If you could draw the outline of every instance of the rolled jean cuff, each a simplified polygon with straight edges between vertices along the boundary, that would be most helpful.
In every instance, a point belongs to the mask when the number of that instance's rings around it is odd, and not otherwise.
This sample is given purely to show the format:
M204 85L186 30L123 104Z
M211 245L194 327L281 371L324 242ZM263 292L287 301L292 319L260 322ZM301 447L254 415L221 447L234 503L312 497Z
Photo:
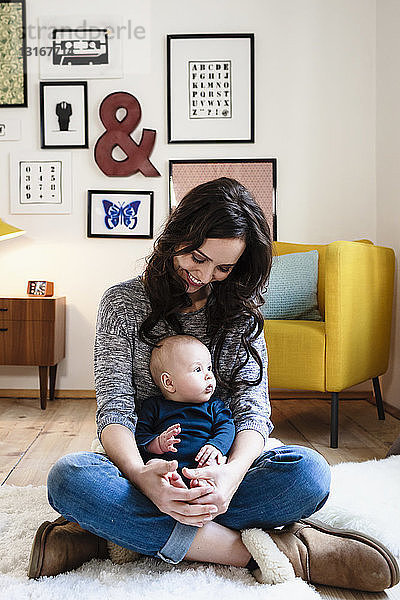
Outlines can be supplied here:
M165 544L157 554L157 556L167 563L178 564L186 555L198 531L198 527L182 524L177 521L170 536Z

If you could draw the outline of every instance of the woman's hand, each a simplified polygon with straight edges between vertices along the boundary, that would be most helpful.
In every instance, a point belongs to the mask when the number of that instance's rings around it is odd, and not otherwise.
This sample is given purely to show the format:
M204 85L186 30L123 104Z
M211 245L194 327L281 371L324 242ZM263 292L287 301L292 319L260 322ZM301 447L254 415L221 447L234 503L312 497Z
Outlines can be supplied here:
M137 470L132 482L164 513L169 515L181 523L201 527L208 521L217 514L217 505L213 502L203 502L198 504L194 503L202 498L214 489L212 485L188 489L176 470L178 465L177 461L167 461L160 459L151 459Z
M238 487L243 479L244 473L232 463L208 466L202 468L190 469L184 467L183 472L188 479L205 481L213 486L212 490L208 493L197 498L190 503L193 505L214 504L217 508L217 512L212 515L212 518L227 511L231 500ZM205 489L203 486L191 488L194 489Z

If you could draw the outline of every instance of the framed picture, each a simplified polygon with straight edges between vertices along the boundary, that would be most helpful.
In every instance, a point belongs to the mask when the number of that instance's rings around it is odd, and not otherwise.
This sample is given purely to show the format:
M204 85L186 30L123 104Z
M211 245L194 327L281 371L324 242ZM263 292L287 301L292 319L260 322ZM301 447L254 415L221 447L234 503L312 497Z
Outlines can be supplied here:
M0 117L0 141L10 141L19 140L21 137L21 120L7 117L5 118Z
M254 142L254 34L207 34L167 35L167 93L168 143L233 143Z
M153 191L120 191L98 190L88 190L87 237L136 238L146 238L151 239L153 235Z
M27 107L27 80L26 57L26 29L25 0L0 0L0 107Z
M88 115L87 82L40 82L40 107L41 129L41 148L88 148Z
M69 153L62 153L54 152L50 153L36 152L26 150L10 155L10 188L11 194L10 213L15 214L71 214L71 157Z
M52 16L39 19L39 31L45 31L45 43L40 49L40 78L46 80L50 79L65 80L107 78L119 78L123 76L122 65L122 37L121 32L125 29L121 25L121 17L109 15L86 15L82 21L82 16L63 16L58 18L59 22Z
M194 160L169 160L169 194L170 212L174 209L188 192L198 185L222 177L227 177L237 180L248 189L263 211L268 222L273 240L277 240L277 224L276 203L277 181L277 158L263 158L261 159L228 159Z

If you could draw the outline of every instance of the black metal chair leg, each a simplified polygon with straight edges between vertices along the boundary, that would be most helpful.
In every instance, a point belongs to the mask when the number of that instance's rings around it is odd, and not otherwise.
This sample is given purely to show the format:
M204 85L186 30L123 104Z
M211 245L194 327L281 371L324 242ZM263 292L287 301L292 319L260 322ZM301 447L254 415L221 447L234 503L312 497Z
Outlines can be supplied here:
M330 448L338 448L338 422L339 400L339 393L333 391L331 401L331 439Z
M380 378L376 377L372 379L374 389L374 393L375 399L378 415L379 420L385 420L385 415L382 398L379 379Z

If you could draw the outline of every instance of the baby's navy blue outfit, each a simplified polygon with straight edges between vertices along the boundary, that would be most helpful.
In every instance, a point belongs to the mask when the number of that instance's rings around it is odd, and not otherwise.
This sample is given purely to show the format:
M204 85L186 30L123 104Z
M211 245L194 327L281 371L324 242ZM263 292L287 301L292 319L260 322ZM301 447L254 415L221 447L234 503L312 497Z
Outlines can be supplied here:
M177 460L179 473L184 466L191 468L196 467L195 457L202 446L209 443L220 450L223 455L227 454L231 447L235 436L235 426L231 412L221 399L215 398L201 404L185 402L179 402L168 400L161 395L151 397L144 400L139 415L136 427L135 435L138 447L144 461L154 458L161 458L165 460ZM160 455L147 452L144 447L169 427L177 423L181 424L181 432L178 437L181 441L175 445L177 452L167 452Z

